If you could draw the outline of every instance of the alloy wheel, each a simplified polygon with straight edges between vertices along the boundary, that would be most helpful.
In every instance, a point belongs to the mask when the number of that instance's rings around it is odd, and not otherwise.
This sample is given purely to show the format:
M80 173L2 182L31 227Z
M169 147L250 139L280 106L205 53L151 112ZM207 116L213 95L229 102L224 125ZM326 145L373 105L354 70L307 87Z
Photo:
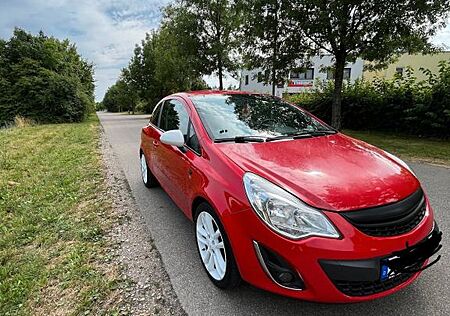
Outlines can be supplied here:
M147 164L146 161L144 154L141 154L141 175L144 183L146 184L148 180Z
M208 212L202 211L198 216L196 224L196 229L197 243L202 261L206 269L211 277L218 281L222 280L226 274L227 262L225 247L223 238L219 227L213 217Z

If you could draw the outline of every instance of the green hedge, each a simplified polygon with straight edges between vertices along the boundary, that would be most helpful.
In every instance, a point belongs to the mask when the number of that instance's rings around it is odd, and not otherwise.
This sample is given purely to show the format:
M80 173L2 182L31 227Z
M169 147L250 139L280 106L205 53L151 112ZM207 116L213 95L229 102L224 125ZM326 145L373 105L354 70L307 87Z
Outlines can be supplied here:
M450 137L450 63L441 61L439 74L432 74L427 70L423 70L428 76L428 80L418 81L412 75L412 69L408 69L403 77L399 76L392 80L376 79L373 83L361 80L344 86L343 92L342 109L343 128L358 130L370 130L387 131L424 136L431 136L445 138ZM287 99L303 107L328 123L331 121L331 113L333 82L319 84L313 93L305 93L287 97Z
M0 125L12 121L16 115L28 118L38 122L49 123L71 122L82 121L88 114L94 110L94 94L93 71L92 65L83 60L76 50L75 46L67 40L61 41L54 38L45 36L42 32L35 36L17 28L9 41L0 40L0 101Z

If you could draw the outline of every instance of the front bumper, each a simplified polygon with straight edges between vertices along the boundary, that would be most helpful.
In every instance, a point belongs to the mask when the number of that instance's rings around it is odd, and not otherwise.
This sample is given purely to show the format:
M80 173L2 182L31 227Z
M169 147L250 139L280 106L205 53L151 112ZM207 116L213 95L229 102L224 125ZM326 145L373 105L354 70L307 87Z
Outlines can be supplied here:
M407 245L416 245L427 238L434 228L434 221L430 206L427 200L426 213L419 225L409 232L400 236L386 237L381 238L368 236L358 230L338 213L325 212L328 217L339 229L343 236L340 240L320 237L312 237L296 241L290 240L279 235L268 228L250 209L225 217L224 224L229 236L240 272L244 280L257 287L286 296L313 301L342 303L347 302L355 302L376 299L393 293L405 287L418 277L420 271L395 276L380 284L379 279L380 260L389 256L394 252L404 250ZM292 289L282 286L269 276L262 265L256 251L254 241L282 257L300 276L304 284L304 289ZM370 262L370 268L365 277L361 279L354 279L354 271L347 270L345 276L337 277L331 273L324 263L350 261ZM363 291L357 292L357 288L363 287ZM361 282L350 284L347 282Z
M440 250L441 234L436 223L433 230L425 239L413 246L408 246L404 249L387 256L363 260L319 260L320 265L334 285L343 293L349 296L355 297L357 296L361 297L383 292L392 289L410 279L413 275L438 261L440 257L427 266L426 263L430 257Z

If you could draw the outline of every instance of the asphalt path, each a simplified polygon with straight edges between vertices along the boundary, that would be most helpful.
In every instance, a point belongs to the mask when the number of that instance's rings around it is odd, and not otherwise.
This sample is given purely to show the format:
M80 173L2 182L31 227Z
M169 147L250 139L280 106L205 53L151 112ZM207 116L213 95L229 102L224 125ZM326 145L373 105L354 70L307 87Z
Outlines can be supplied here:
M139 157L140 130L148 121L148 116L102 113L98 113L102 125L129 183L133 195L143 215L162 258L176 293L185 311L190 315L349 315L450 315L450 268L449 264L450 204L450 169L433 165L417 163L410 163L428 194L440 228L444 233L442 259L437 265L423 273L418 280L403 290L383 299L355 304L320 304L291 299L266 292L245 284L232 291L222 291L213 286L201 266L195 244L194 226L182 213L162 189L147 189L142 183L140 176Z

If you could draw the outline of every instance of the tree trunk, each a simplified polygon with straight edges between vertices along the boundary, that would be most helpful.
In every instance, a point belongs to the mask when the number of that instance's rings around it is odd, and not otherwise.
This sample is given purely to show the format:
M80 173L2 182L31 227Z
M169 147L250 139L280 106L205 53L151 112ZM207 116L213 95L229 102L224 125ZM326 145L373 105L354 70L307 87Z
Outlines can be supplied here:
M275 5L274 12L275 26L272 39L273 41L273 46L272 67L272 95L275 96L277 83L276 81L277 77L277 72L276 74L277 69L276 65L278 56L278 11L279 7L278 0Z
M219 55L218 62L218 69L219 85L219 90L223 90L223 69L222 60L220 56Z
M272 95L275 96L276 92L276 71L274 66L272 69Z
M334 88L332 104L332 117L331 124L335 129L340 130L342 126L341 114L342 92L343 83L343 79L345 64L345 56L337 56L336 58L334 79Z

